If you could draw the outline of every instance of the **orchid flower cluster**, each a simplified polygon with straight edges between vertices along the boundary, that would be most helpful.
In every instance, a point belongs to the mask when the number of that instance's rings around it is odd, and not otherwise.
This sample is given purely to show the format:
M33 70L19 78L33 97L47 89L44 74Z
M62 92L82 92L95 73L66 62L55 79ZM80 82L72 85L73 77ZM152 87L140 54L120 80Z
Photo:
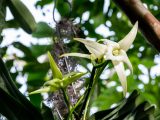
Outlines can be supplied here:
M116 71L122 86L124 95L126 95L127 89L127 82L125 72L124 63L126 64L131 71L132 73L133 71L132 65L126 53L131 46L133 42L135 39L137 32L138 27L138 23L137 21L129 33L121 40L118 43L110 40L104 39L97 40L99 41L97 42L88 40L80 38L75 38L73 39L79 42L83 43L90 53L91 54L73 53L68 53L61 55L61 57L72 56L81 57L89 59L92 61L98 60L98 62L102 62L107 60L111 60L114 66L115 70ZM104 44L97 43L101 41Z
M98 78L104 69L107 64L111 61L114 67L119 79L123 89L123 93L125 97L126 96L127 90L127 78L125 72L125 70L124 65L125 63L132 73L133 71L132 65L126 53L131 46L136 36L138 28L138 23L137 21L131 30L123 39L118 42L116 42L106 39L101 39L96 42L80 38L74 38L74 40L83 43L90 53L91 54L73 53L66 53L60 56L61 57L65 57L72 56L85 58L90 59L93 64L93 67L88 85L87 86L86 91L78 100L73 106L71 103L70 98L66 91L67 87L72 83L76 81L86 74L87 73L77 72L72 72L65 75L62 74L62 73L55 62L51 54L48 51L48 55L51 71L52 69L52 73L53 79L49 80L44 83L43 87L30 93L30 94L45 93L52 92L56 92L57 90L61 90L63 94L64 100L69 110L67 118L68 120L74 118L74 112L79 105L82 104L82 106L80 109L79 116L83 115L83 120L85 120L87 115L87 112L90 100L92 95L94 91L95 86L97 82Z

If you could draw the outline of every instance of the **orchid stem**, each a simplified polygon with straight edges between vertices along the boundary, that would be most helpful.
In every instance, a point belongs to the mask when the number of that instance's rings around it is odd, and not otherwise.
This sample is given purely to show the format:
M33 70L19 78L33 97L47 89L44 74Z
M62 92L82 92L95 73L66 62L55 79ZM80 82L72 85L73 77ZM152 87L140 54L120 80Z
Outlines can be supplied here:
M72 115L72 114L74 111L82 101L84 97L84 95L82 95L75 105L76 106L71 107L73 108L71 109L69 114L67 120L69 120Z
M61 88L64 98L66 104L68 108L69 114L71 111L72 107L70 103L69 97L67 96L67 92L62 88ZM71 118L72 118L72 117L71 116Z
M85 110L87 105L88 107L89 99L91 98L89 98L91 95L90 96L91 92L91 91L93 83L94 77L96 71L96 67L93 67L91 74L91 75L88 87L85 98L84 102L80 111L80 114L79 115L81 116L83 112L84 108Z
M92 71L89 85L88 94L86 96L86 103L83 104L85 104L85 108L83 118L83 120L85 120L87 115L87 112L90 100L94 91L95 86L97 82L98 78L101 74L103 70L104 70L106 66L109 62L110 61L107 61L103 62L105 63L99 64L93 67Z

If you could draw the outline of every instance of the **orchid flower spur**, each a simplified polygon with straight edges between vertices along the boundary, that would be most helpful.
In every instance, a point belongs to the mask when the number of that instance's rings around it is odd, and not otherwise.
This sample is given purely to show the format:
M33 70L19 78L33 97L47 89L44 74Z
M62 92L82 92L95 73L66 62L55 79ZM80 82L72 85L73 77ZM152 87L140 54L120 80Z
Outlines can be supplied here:
M103 42L103 44L101 44L97 42L87 40L79 38L74 38L74 40L78 41L84 44L91 54L72 53L68 53L61 55L61 57L68 56L74 56L87 58L93 60L97 59L100 60L111 60L113 64L119 78L123 88L123 92L125 96L126 95L127 89L127 84L125 72L124 65L124 63L127 64L132 73L133 69L132 66L128 57L126 53L127 50L129 49L133 42L136 36L138 27L138 23L137 21L129 33L121 40L118 43L105 39L98 40Z
M49 92L53 92L62 88L65 88L70 84L78 79L85 74L87 73L77 72L72 72L65 75L62 75L61 71L60 70L56 64L50 53L48 51L48 56L50 64L51 69L52 71L53 79L45 82L42 88L39 89L30 93L31 94L44 93Z

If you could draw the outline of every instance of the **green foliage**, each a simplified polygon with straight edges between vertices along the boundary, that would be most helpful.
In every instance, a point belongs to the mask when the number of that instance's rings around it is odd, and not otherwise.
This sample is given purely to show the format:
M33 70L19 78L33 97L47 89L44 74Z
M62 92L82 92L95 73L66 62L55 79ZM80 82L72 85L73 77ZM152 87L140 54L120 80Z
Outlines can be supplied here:
M36 6L41 6L43 9L43 5L44 6L51 3L53 0L41 0L37 1L37 2L35 6L38 7Z
M62 79L63 76L60 70L56 64L53 58L52 59L52 54L51 56L50 52L48 52L48 56L50 64L50 65L52 72L53 78L57 78Z
M36 27L36 23L34 18L26 6L19 0L8 0L7 3L7 4L11 11L14 17L19 23L20 25L21 23L21 26L26 32L30 34L31 33L34 31L35 31Z
M39 22L38 24L37 22L37 27L35 32L32 33L32 36L38 38L52 37L53 37L53 33L54 31L47 23L43 22Z
M79 78L85 74L87 73L73 72L69 73L65 75L62 75L62 73L55 62L51 54L49 53L51 52L48 52L48 56L50 65L52 72L53 79L45 82L43 86L44 87L30 93L31 95L34 94L41 93L54 92L58 90L63 89L63 90L67 88L67 86L79 79Z
M5 0L1 0L0 3L0 34L1 34L3 27L4 29L5 23L6 9L6 1ZM1 36L0 35L0 37L1 37ZM0 39L0 41L1 41L1 40Z
M16 119L14 120L20 119L18 120L27 119L25 120L33 118L39 120L37 119L42 120L41 115L38 111L22 94L17 88L14 83L3 62L1 58L0 59L0 65L1 69L0 70L1 82L5 87L4 91L1 86L0 89L0 95L1 93L0 102L1 100L0 105L2 106L1 108L6 108L6 110L4 111L1 109L1 112L2 114L10 119ZM19 112L16 111L19 110ZM16 108L18 109L15 109Z
M126 99L123 100L118 104L119 105L113 108L101 111L98 112L93 114L89 119L90 120L112 120L110 119L119 120L121 119L126 120L145 120L143 119L147 120L154 119L154 114L153 116L154 110L154 106L150 106L148 102L144 101L143 103L137 104L136 105L136 100L139 95L139 94L136 90L132 92L130 96Z

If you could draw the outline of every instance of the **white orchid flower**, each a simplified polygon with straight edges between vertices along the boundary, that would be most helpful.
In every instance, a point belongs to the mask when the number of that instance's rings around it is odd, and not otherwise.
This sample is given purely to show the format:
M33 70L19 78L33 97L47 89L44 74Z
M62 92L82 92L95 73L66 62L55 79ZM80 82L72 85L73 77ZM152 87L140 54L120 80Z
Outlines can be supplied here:
M60 56L74 56L87 58L93 60L97 59L100 60L111 60L113 64L119 78L123 88L123 92L125 96L126 95L127 89L127 84L125 72L124 65L124 63L127 64L127 65L131 71L131 72L133 71L132 64L131 64L129 59L126 53L126 51L130 48L132 44L135 39L137 32L138 27L138 23L137 21L129 33L121 40L117 43L106 39L102 39L98 41L103 41L104 44L101 44L97 42L92 41L79 38L75 38L74 40L78 41L84 44L91 54L72 53L67 53Z

